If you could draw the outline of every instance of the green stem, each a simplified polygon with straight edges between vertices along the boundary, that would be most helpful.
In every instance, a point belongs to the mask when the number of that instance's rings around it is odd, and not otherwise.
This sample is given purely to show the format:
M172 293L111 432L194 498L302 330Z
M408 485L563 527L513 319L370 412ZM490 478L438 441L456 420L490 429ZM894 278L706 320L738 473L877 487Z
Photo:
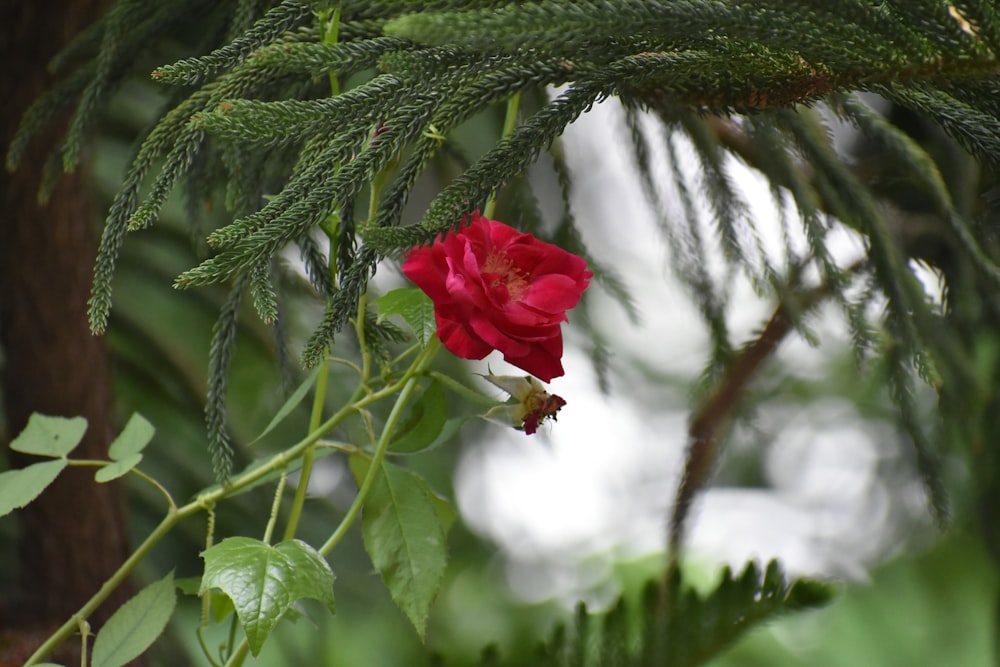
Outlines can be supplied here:
M176 508L176 504L172 496L166 488L153 478L136 468L131 468L128 473L135 474L150 484L162 494L171 508ZM111 464L110 462L101 460L81 459L68 459L68 465L72 467L105 467Z
M498 400L462 383L447 375L436 371L431 371L428 375L458 394L472 401L485 406L494 407L499 405L503 405L506 401Z
M297 531L307 496L310 479L315 457L315 448L314 444L305 449L300 475L287 524L283 536L284 540L292 539ZM325 404L330 362L328 358L324 363L318 379L311 412L309 427L310 434L319 428ZM336 44L339 38L340 10L339 6L322 12L319 16L323 44ZM331 223L325 230L329 239L329 269L331 279L336 283L338 270L337 259L339 236L339 216L332 216ZM331 71L329 77L331 96L336 96L341 92L337 72Z
M352 504L334 532L318 552L325 556L335 547L353 524L361 510L374 482L376 472L380 467L387 451L395 427L416 387L418 376L425 372L428 365L440 348L440 341L434 337L400 380L405 383L391 411L378 442L367 473ZM226 663L224 667L239 667L244 662L249 646L245 636L237 649ZM370 398L377 394L372 394L365 398ZM360 399L357 404L364 403ZM398 387L399 383L392 386Z
M310 478L315 456L315 443L304 451L304 454L300 477L298 482L289 517L283 536L284 540L292 539L296 533L307 495ZM329 369L329 360L325 360L316 384L309 424L309 433L313 432L320 427L328 383Z
M359 298L358 307L355 324L355 328L362 359L361 385L366 387L369 380L371 371L371 356L366 341L365 324L365 320L367 305L367 293L363 292Z
M418 375L424 371L441 345L436 337L431 342L411 367L412 372L408 378L392 409L380 436L368 470L355 498L341 522L328 540L318 551L325 556L339 543L357 518L369 494L387 451L394 430L408 402L416 388Z
M513 133L516 128L519 111L521 95L520 91L508 98L504 123L501 137L506 137ZM489 197L482 213L483 217L491 218L495 212L496 204L496 192Z
M183 517L179 511L171 510L161 522L146 539L129 557L110 578L106 580L96 594L89 600L33 653L25 663L24 667L35 665L61 645L100 605L127 577L140 561L146 558L156 544L172 530Z
M368 470L355 498L344 517L330 538L318 549L319 553L325 556L338 544L353 524L362 509L386 454L392 434L405 406L415 390L418 380L412 376L407 382L394 405L379 439Z
M242 665L249 651L249 642L244 638L240 643L237 648L226 662L224 667L235 667Z
M201 612L199 632L201 632L208 627L211 608L211 592L206 590L201 595ZM216 518L214 505L206 508L207 520L205 546L206 551L212 547L214 542L215 518ZM211 661L213 657L206 651L206 656Z
M79 627L81 638L81 667L87 667L87 661L88 653L87 646L91 628L89 624L86 620L80 620Z
M282 471L274 496L271 510L262 540L265 543L270 544L274 529L276 524L287 479L287 473ZM315 447L307 450L307 455L313 452Z
M71 636L80 619L86 619L125 579L148 554L177 524L199 512L214 506L220 500L287 466L356 411L399 391L400 382L388 386L379 391L354 398L300 441L288 449L275 455L265 464L234 477L228 486L214 486L198 495L194 500L178 508L171 507L166 516L118 569L84 605L39 647L25 663L24 667L35 665ZM406 382L416 371L415 365L399 381Z
M324 44L336 44L339 40L339 31L341 11L339 6L325 12L322 16L322 21L321 28L323 32L322 40ZM332 95L337 96L340 92L340 86L337 72L331 71L329 74L329 81Z

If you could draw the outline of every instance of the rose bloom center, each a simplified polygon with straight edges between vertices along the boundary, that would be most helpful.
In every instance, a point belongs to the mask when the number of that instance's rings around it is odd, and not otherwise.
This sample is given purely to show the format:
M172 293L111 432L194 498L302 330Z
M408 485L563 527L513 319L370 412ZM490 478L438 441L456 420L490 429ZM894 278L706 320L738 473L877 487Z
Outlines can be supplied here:
M494 251L489 253L482 268L483 276L490 288L495 289L501 286L505 288L510 300L518 302L528 286L528 281L523 271L515 267L511 259L502 251Z

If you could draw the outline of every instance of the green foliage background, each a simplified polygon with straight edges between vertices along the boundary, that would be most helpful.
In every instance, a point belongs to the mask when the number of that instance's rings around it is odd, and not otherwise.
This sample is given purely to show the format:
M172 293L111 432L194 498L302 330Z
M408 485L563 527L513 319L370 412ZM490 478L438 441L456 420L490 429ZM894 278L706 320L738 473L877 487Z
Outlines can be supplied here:
M78 163L88 135L101 128L95 173L109 204L91 307L93 329L106 332L116 357L123 416L138 410L157 426L153 475L182 498L259 455L245 444L261 431L303 374L297 360L314 365L332 346L353 345L341 333L378 263L447 231L495 196L509 221L586 256L603 288L630 308L619 267L606 266L598 249L585 249L568 203L572 187L557 139L567 124L597 101L616 95L626 106L634 153L648 190L655 191L649 139L637 130L640 109L691 140L704 173L715 236L702 240L695 196L681 188L680 216L664 212L664 238L712 338L712 353L693 400L692 450L715 460L725 439L713 416L713 399L748 383L733 370L768 358L759 341L736 341L727 327L727 291L700 267L713 247L787 319L786 328L806 335L814 302L827 298L840 306L861 368L885 382L901 432L907 433L938 519L954 514L954 532L918 558L899 560L876 572L872 588L852 588L829 610L804 613L771 630L757 630L714 664L942 664L989 664L995 649L1000 458L996 450L995 398L998 309L993 165L1000 148L1000 114L995 95L1000 75L1000 7L989 1L808 2L629 1L273 3L247 0L222 6L194 0L149 4L123 0L54 63L68 78L30 111L7 159L12 166L31 133L62 109L74 110L64 146L49 166L50 181ZM523 610L502 595L488 548L462 529L451 540L451 574L431 623L429 647L464 665L479 660L479 648L497 636L505 664L591 664L618 643L594 639L594 654L570 641L534 651L562 614L554 608ZM329 665L374 662L421 664L429 657L372 576L357 534L337 559L338 614L317 632L303 624L279 632L264 661L330 655ZM753 222L722 166L731 154L767 175L776 199L791 195L810 245L803 257L789 248L785 266L772 266L756 247ZM565 211L554 229L545 226L523 171L549 146ZM176 566L180 577L198 574L202 526L192 526L147 562L149 580ZM269 493L256 490L219 509L216 530L233 535L268 511ZM829 225L847 225L867 238L867 260L855 268L836 265L826 246ZM847 161L831 145L826 119L812 108L820 103L865 135ZM943 275L949 300L942 310L930 304L908 266L911 261L929 264ZM455 449L435 452L416 465L448 496ZM269 452L307 431L304 407L255 448ZM133 519L140 535L157 520L156 500L139 484ZM314 502L302 525L306 541L322 541L331 508ZM515 131L501 138L501 107L520 94L525 115ZM707 471L690 464L679 507L707 483ZM489 619L460 639L454 627L470 607ZM352 381L347 372L331 381L330 408L345 401ZM291 246L303 260L307 277L285 270L281 256ZM875 92L893 105L883 117L854 92ZM944 461L963 461L968 483L950 484ZM204 457L203 393L206 386L211 470ZM152 75L168 104L136 77L167 61ZM593 357L606 372L608 341L594 340ZM373 322L374 339L393 345L389 327ZM924 411L924 384L935 392L937 414ZM537 92L542 86L568 86L551 102ZM823 283L811 292L801 276L813 268ZM180 653L191 632L171 634ZM180 625L194 621L193 607L181 610ZM674 519L675 537L682 536L683 512ZM867 315L880 298L885 316ZM602 637L617 632L613 613Z

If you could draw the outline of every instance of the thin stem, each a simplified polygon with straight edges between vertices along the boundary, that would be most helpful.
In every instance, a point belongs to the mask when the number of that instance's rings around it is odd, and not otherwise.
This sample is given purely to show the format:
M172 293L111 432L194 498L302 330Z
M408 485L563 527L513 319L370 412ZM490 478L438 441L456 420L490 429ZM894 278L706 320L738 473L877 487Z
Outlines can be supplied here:
M206 507L207 519L205 546L206 551L212 547L214 542L214 533L216 516L214 506ZM206 590L201 595L201 614L199 632L208 627L211 608L211 592ZM211 655L206 652L206 657L212 660Z
M288 522L283 535L283 540L289 540L295 536L307 495L315 454L315 446L310 446L305 451L300 475L292 505ZM323 367L317 380L310 417L309 428L310 434L320 427L323 411L325 405L329 374L329 359L323 361Z
M501 136L506 137L513 133L516 128L518 119L521 95L520 90L511 96L507 101L505 118ZM484 217L491 218L495 212L496 204L496 193L493 193L487 201L482 214Z
M85 619L81 619L79 625L81 640L81 667L87 667L87 657L88 655L87 646L91 628L89 624Z
M389 362L388 365L390 367L394 367L407 357L413 354L421 349L419 344L412 345L403 352Z
M198 495L194 500L182 506L170 509L162 521L135 550L132 554L85 604L44 642L29 658L24 667L37 664L71 636L80 619L86 619L125 579L161 540L181 521L201 511L211 508L220 500L287 466L334 428L353 414L357 410L399 391L399 382L375 392L354 398L304 438L288 449L275 455L265 464L236 476L225 486L216 485ZM405 381L415 373L412 368L400 381Z
M417 377L426 371L427 367L440 348L440 341L434 337L406 372L401 380L405 384L391 411L373 455L369 469L353 502L336 530L318 552L325 556L336 546L353 524L361 510L374 482L376 471L381 465L387 451L394 429L417 385ZM247 639L244 637L237 649L226 663L224 667L239 667L243 663L249 648ZM391 388L394 392L398 383L381 391L359 400L358 405L377 396L386 395Z
M179 511L171 510L161 522L118 569L115 573L104 582L96 594L89 600L33 653L25 663L23 667L29 667L38 663L46 656L50 654L68 638L99 606L126 578L137 565L148 556L154 546L175 527L183 517Z
M466 398L479 404L492 407L504 404L505 401L498 400L462 383L447 375L436 371L432 371L427 374L453 391Z
M297 531L308 492L315 455L314 443L305 448L300 475L287 524L283 536L284 540L292 539ZM317 381L309 423L309 433L316 431L320 426L326 399L330 361L325 359ZM323 44L336 44L339 38L340 10L339 6L320 13L320 26ZM336 282L338 270L337 259L340 221L339 215L331 216L330 229L326 230L330 242L328 263L331 279ZM331 71L329 77L331 96L336 96L341 92L337 72ZM276 509L272 514L272 521L277 514ZM275 500L279 502L280 494Z
M278 482L273 501L271 510L262 540L265 543L269 544L271 540L279 512L280 506L287 480L287 471L283 470ZM315 448L311 448L306 452L307 456L313 452ZM287 537L284 539L291 539Z
M176 504L172 496L167 489L154 479L145 473L136 468L132 468L127 471L138 476L150 484L162 494L170 507L176 508ZM105 467L112 464L108 461L88 459L67 459L69 467Z
M205 657L213 667L220 667L221 663L216 660L211 653L211 650L207 643L207 640L204 633L206 628L203 626L199 626L196 633L199 643Z
M339 31L341 12L341 8L338 6L323 13L321 29L323 30L323 35L322 40L324 44L332 45L337 43L339 39ZM329 82L332 95L337 96L340 92L340 87L338 75L335 71L329 71Z
M225 663L225 667L236 667L242 664L246 657L249 650L249 642L244 638L236 649Z
M406 379L406 383L396 401L382 431L366 475L355 498L341 522L328 540L318 551L325 556L339 543L357 518L369 494L387 451L394 429L417 385L417 375L424 370L441 345L435 337L410 369L414 372Z
M362 358L362 372L361 385L366 386L370 377L371 369L371 356L366 342L365 323L365 319L367 307L367 292L360 294L358 303L358 307L355 324L355 328Z

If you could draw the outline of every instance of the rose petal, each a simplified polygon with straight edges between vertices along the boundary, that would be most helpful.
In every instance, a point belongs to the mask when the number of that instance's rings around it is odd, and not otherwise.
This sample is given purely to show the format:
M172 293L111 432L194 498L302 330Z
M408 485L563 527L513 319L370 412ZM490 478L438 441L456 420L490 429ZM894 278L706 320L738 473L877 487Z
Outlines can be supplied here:
M448 299L444 281L444 277L447 273L446 257L439 246L433 246L416 249L408 253L402 267L403 273L422 290L435 302Z
M530 283L526 291L522 296L521 302L533 308L548 313L563 313L577 305L583 292L578 286L578 281L566 275L551 274L538 277Z
M475 335L475 333L464 326L454 321L436 316L437 328L437 334L445 348L460 358L469 359L481 359L488 355L494 348Z
M531 346L525 341L512 338L501 331L480 313L473 313L469 321L472 330L477 336L495 349L504 353L505 357L509 354L516 356L523 356L528 354Z

